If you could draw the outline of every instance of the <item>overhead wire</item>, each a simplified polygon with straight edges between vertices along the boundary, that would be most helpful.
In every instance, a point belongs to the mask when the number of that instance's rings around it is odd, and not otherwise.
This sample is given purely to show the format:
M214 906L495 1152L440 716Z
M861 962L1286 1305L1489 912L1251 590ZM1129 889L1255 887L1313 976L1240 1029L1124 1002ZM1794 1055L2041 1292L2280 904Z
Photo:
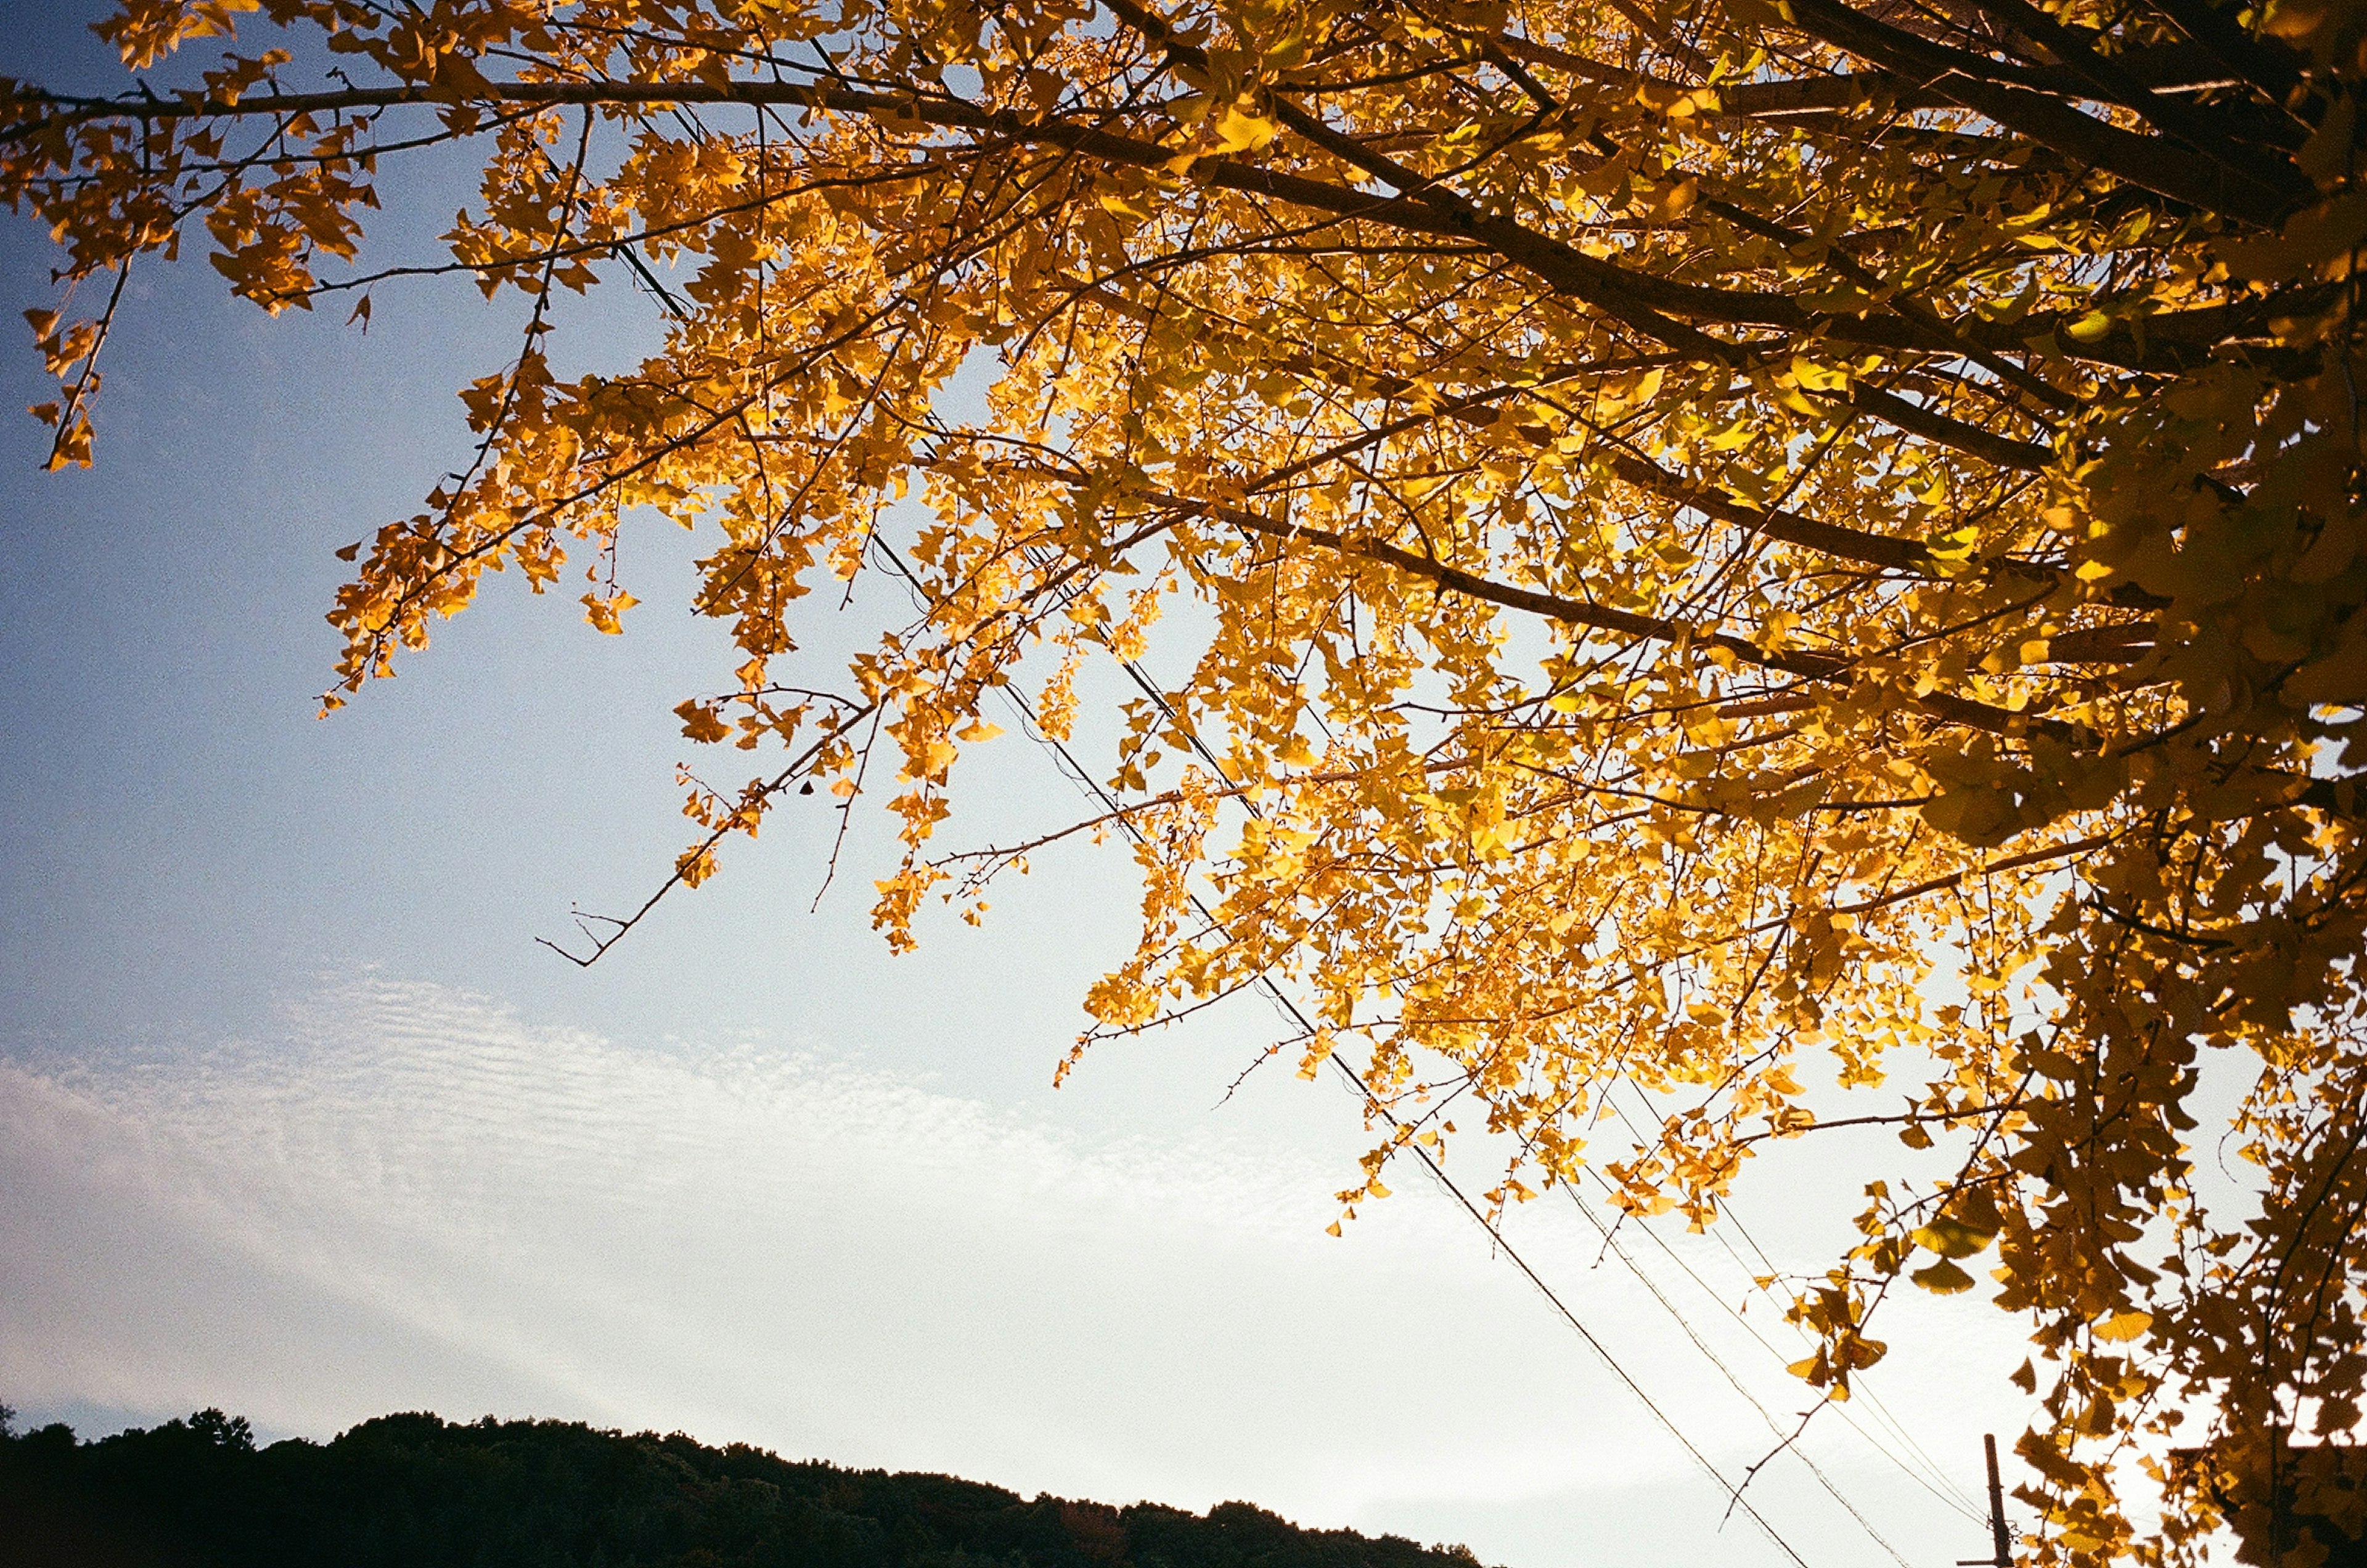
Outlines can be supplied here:
M1605 1245L1677 1325L1685 1337L1747 1402L1833 1499L1900 1568L1908 1568L1908 1561L1806 1453L1791 1441L1782 1424L1715 1351L1660 1288L1625 1251L1573 1190L1572 1204L1603 1238ZM1929 1474L1895 1452L1843 1411L1843 1420L1865 1443L1937 1500L1976 1523L1987 1523L1986 1512L1974 1506L1886 1408L1881 1412L1897 1436L1928 1467ZM1647 1224L1640 1227L1680 1269L1783 1366L1789 1360ZM1169 698L1135 659L1117 660L1133 684L1171 721L1180 717ZM1220 780L1230 777L1223 762L1208 748L1193 726L1177 728L1190 748ZM1096 781L1082 778L1082 770L1069 757L1069 765L1107 810L1117 811L1118 804ZM1778 1271L1756 1239L1745 1235L1771 1274ZM1294 1006L1288 1010L1303 1029L1312 1027ZM1634 1124L1614 1102L1613 1111L1634 1132ZM1240 803L1253 816L1262 815L1252 800ZM1041 569L1046 563L1030 548L1030 561ZM1074 595L1071 588L1061 594L1064 604Z
M1859 1422L1849 1406L1839 1406L1840 1418L1867 1444L1936 1500L1976 1524L1987 1525L1988 1514L1973 1501L1869 1387L1860 1393L1891 1437L1908 1450L1920 1465L1902 1457ZM1780 1363L1786 1360L1785 1353L1772 1343L1650 1226L1638 1225L1645 1235L1747 1334ZM1765 1275L1773 1276L1781 1271L1738 1215L1728 1211L1715 1230L1721 1246L1747 1273L1759 1274L1736 1250L1725 1233L1729 1229L1741 1236L1758 1257ZM1644 1134L1614 1100L1611 1109L1632 1135L1641 1138ZM1601 1231L1601 1221L1571 1193L1573 1204Z
M1675 1427L1559 1298L1502 1236L1499 1229L1448 1177L1427 1149L1409 1145L1435 1179L1690 1454L1796 1564L1799 1555ZM1685 1337L1781 1438L1783 1427L1617 1241L1614 1233L1571 1190L1572 1206L1600 1233L1606 1247L1674 1320ZM1940 1484L1892 1452L1845 1414L1845 1420L1865 1441L1943 1504L1978 1523L1988 1519L1893 1416L1868 1393L1868 1400ZM1130 837L1139 837L1114 797L1081 766L1064 744L1038 731L1024 703L1005 690L1031 738L1055 750L1069 774L1109 809ZM1788 1440L1786 1445L1821 1486L1900 1568L1911 1568L1907 1560L1806 1452ZM1668 1258L1780 1362L1784 1356L1648 1225L1639 1225ZM666 314L685 321L690 314L629 244L617 252ZM1117 661L1130 680L1170 721L1179 717L1170 699L1134 659ZM1395 1128L1398 1120L1376 1102L1362 1077L1335 1055L1330 1059L1359 1096ZM1312 1032L1313 1024L1268 976L1260 976L1260 986L1303 1031ZM917 578L897 552L875 534L871 540L916 594L925 596ZM1222 763L1188 726L1183 730L1192 749L1220 778L1229 776ZM1737 1218L1728 1215L1728 1224L1740 1232L1772 1274L1775 1265ZM1213 926L1215 918L1195 893L1192 903ZM1634 1130L1624 1111L1614 1105L1614 1112ZM1061 592L1064 604L1073 598L1073 589ZM1242 802L1253 816L1258 814L1254 802Z
M1617 1242L1614 1235L1572 1190L1569 1195L1575 1207L1602 1237L1609 1250L1674 1321L1684 1337L1753 1409L1818 1483L1882 1551L1903 1568L1910 1568L1908 1561L1805 1450L1799 1449L1778 1419L1696 1330L1685 1314ZM1941 1503L1976 1523L1986 1523L1987 1514L1949 1492L1954 1483L1894 1417L1887 1417L1897 1438L1909 1445L1931 1472L1930 1476L1893 1451L1843 1411L1843 1420L1866 1443ZM1783 1366L1788 1359L1696 1272L1648 1225L1639 1226L1680 1269ZM1167 695L1135 660L1120 660L1119 664L1135 686L1170 720L1180 717ZM1219 778L1229 777L1226 769L1194 729L1184 726L1181 732L1193 750ZM1094 781L1083 780L1105 809L1116 812L1119 804ZM1284 1003L1303 1030L1313 1027L1297 1010ZM1624 1111L1614 1104L1614 1111L1634 1131ZM1082 775L1082 770L1069 757L1070 771ZM1240 803L1253 815L1259 815L1254 802ZM1767 1257L1754 1238L1750 1238L1753 1249ZM1769 1272L1775 1272L1772 1260L1767 1263Z
M1550 1305L1615 1378L1729 1499L1729 1511L1739 1508L1797 1568L1808 1568L1800 1553L1743 1493L1684 1432L1467 1194L1448 1176L1433 1152L1410 1142L1401 1146L1411 1151L1431 1177L1489 1237L1492 1245ZM1070 779L1098 800L1129 837L1140 843L1141 836L1119 801L1071 754L1065 743L1040 731L1023 700L1007 686L1003 694L1019 716L1025 732L1052 751ZM1392 1130L1402 1124L1380 1103L1363 1076L1334 1052L1328 1059L1349 1087ZM1303 1031L1312 1033L1316 1025L1269 975L1260 974L1257 987ZM875 534L872 544L925 604L926 591L898 552ZM1135 682L1171 716L1174 711L1164 695L1133 660L1121 660ZM1213 929L1222 927L1196 892L1186 894L1195 908ZM1189 738L1194 748L1223 778L1224 771L1195 735Z
M1572 1188L1568 1190L1572 1207L1598 1232L1607 1251L1617 1259L1677 1325L1686 1338L1757 1414L1821 1487L1900 1568L1913 1568L1909 1562L1808 1454L1795 1446L1796 1432L1787 1433L1776 1416L1696 1329L1684 1313L1620 1245L1614 1226L1605 1224ZM1637 1226L1682 1268L1672 1248L1648 1225ZM1685 1272L1706 1290L1706 1284L1688 1268Z

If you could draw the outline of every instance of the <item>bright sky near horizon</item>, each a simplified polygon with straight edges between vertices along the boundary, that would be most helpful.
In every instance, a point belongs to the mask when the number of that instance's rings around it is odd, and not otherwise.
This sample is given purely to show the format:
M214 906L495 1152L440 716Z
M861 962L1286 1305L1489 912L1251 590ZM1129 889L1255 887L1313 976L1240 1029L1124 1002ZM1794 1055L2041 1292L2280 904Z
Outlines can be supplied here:
M1048 853L980 930L935 921L919 955L892 960L866 925L878 838L857 831L819 905L832 819L817 800L586 971L533 944L564 933L567 908L635 905L680 846L673 704L708 682L720 641L685 609L697 539L651 526L627 538L623 577L643 604L620 639L595 636L563 594L531 603L512 581L343 714L313 717L334 644L321 616L344 570L331 551L401 513L466 453L454 387L501 367L516 338L515 298L486 307L465 283L379 292L367 337L331 310L271 319L233 302L201 262L139 273L107 361L96 470L44 476L35 423L0 415L0 1400L91 1434L219 1404L274 1435L320 1436L391 1408L561 1416L1122 1502L1251 1500L1299 1521L1461 1542L1508 1568L1790 1560L1738 1516L1648 1411L1440 1193L1411 1182L1334 1242L1322 1233L1363 1136L1349 1100L1273 1066L1216 1103L1278 1026L1254 998L1090 1061L1066 1089L1048 1087L1089 981L1128 941L1132 866L1118 848ZM1965 1494L1977 1491L1979 1433L2021 1428L2003 1375L2024 1353L2015 1325L1976 1302L1918 1298L1891 1306L1872 1402L1819 1416L1800 1448L1898 1551L1891 1557L1795 1456L1770 1462L1750 1495L1814 1568L1944 1563L1985 1551L1985 1531L1890 1460L1920 1450ZM1567 1204L1517 1213L1510 1236L1674 1423L1731 1477L1772 1447L1771 1428ZM1786 1429L1808 1396L1779 1364L1796 1341L1750 1288L1739 1237L1622 1233L1645 1271ZM1747 1187L1739 1213L1782 1268L1822 1268L1862 1174L1785 1150ZM971 840L1079 813L1076 790L1015 732L981 758L956 826ZM0 74L112 90L87 4L0 4ZM621 288L564 311L561 353L587 365L631 354L647 320ZM21 219L0 227L10 310L48 302L44 237ZM438 217L467 199L465 170L391 174L387 205ZM28 333L0 355L0 402L15 410L43 393Z

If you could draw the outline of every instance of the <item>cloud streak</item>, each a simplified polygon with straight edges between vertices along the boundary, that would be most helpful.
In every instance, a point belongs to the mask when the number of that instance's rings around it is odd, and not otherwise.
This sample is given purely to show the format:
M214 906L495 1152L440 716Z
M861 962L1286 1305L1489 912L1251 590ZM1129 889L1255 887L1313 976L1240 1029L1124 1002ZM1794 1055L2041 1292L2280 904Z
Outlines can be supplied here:
M480 998L364 974L293 1004L275 1035L162 1063L0 1061L0 1249L14 1260L0 1325L0 1392L31 1411L75 1403L157 1414L220 1402L277 1431L320 1435L391 1407L572 1416L866 1464L947 1470L1031 1490L1195 1506L1243 1495L1309 1522L1387 1522L1476 1506L1532 1513L1632 1494L1709 1499L1681 1456L1447 1205L1418 1196L1379 1206L1341 1244L1321 1235L1342 1168L1325 1154L1229 1136L1094 1138L829 1054L752 1045L647 1048L527 1023ZM1692 1358L1653 1353L1653 1310L1579 1245L1539 1246L1600 1332L1626 1346L1694 1437L1729 1461L1763 1449L1763 1429Z

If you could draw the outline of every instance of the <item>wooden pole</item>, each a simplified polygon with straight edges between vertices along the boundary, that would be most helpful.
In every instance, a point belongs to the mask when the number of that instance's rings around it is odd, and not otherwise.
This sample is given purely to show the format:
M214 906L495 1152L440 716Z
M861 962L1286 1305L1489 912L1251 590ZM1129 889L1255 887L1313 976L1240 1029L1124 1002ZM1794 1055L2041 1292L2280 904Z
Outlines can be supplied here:
M1995 1438L1993 1434L1984 1434L1989 1521L1994 1555L1988 1559L1959 1560L1956 1568L2012 1568L2011 1542L2005 1517L2001 1480Z
M1993 1539L1995 1568L2011 1568L2011 1547L2004 1512L2003 1498L1996 1439L1993 1434L1984 1434L1991 1533Z

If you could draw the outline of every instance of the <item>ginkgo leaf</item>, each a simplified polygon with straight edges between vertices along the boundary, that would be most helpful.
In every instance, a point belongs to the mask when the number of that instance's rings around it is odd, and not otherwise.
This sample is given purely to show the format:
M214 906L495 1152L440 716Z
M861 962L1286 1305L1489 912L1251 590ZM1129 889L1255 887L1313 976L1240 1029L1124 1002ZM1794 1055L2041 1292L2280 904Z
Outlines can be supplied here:
M1917 1244L1948 1259L1972 1257L1986 1249L1994 1238L1994 1232L1983 1231L1954 1217L1942 1214L1912 1232L1912 1237Z
M605 635L620 635L622 631L621 614L639 602L632 594L613 591L606 594L588 593L583 596L586 621Z
M2130 1310L2115 1314L2098 1322L2092 1329L2098 1339L2112 1342L2129 1341L2143 1337L2153 1325L2153 1314L2143 1311Z
M1215 135L1214 150L1220 152L1229 152L1263 147L1280 133L1280 125L1237 104L1229 104L1217 113L1211 123Z
M768 754L742 785L679 778L695 838L664 886L698 886L780 804L827 791L875 889L874 925L901 953L1051 843L1103 844L1139 880L1136 939L1085 993L1085 1033L1058 1065L1251 991L1286 997L1303 1077L1352 1067L1374 1146L1344 1180L1343 1221L1407 1145L1445 1160L1455 1104L1494 1168L1470 1184L1481 1214L1602 1179L1621 1214L1706 1228L1784 1187L1771 1140L1808 1140L1863 1198L1829 1269L1761 1285L1811 1342L1794 1372L1845 1399L1898 1282L1984 1296L2033 1338L2023 1485L2055 1568L2185 1558L2225 1503L2110 1458L2160 1448L2172 1413L2226 1434L2210 1467L2263 1487L2259 1412L2358 1409L2367 1134L2367 842L2359 759L2367 719L2367 473L2358 442L2367 192L2356 6L1980 7L1939 17L1860 0L1448 7L731 4L402 7L274 0L268 49L232 27L249 0L128 0L99 29L143 90L60 95L14 83L0 184L56 243L58 296L29 312L47 468L90 464L116 317L152 307L132 276L187 251L264 310L303 310L389 272L444 276L507 311L460 400L460 449L419 457L425 500L346 550L330 709L419 651L499 571L542 593L584 570L586 620L621 630L624 535L690 529L689 603L729 650L679 717L687 739ZM1087 792L996 799L990 835L957 761L1012 702ZM442 232L437 257L386 250L371 225L466 175L466 210L397 213L392 233ZM625 351L553 300L602 291L652 328ZM2237 1201L2194 1197L2193 1150L2224 1146ZM2178 1313L2124 1310L2177 1276Z
M730 733L729 727L722 723L714 707L693 699L677 705L674 711L683 721L683 732L687 739L702 743L710 743L723 739Z
M1914 1283L1926 1290L1940 1294L1954 1294L1972 1289L1976 1282L1973 1277L1954 1262L1945 1258L1912 1272L1911 1278Z

